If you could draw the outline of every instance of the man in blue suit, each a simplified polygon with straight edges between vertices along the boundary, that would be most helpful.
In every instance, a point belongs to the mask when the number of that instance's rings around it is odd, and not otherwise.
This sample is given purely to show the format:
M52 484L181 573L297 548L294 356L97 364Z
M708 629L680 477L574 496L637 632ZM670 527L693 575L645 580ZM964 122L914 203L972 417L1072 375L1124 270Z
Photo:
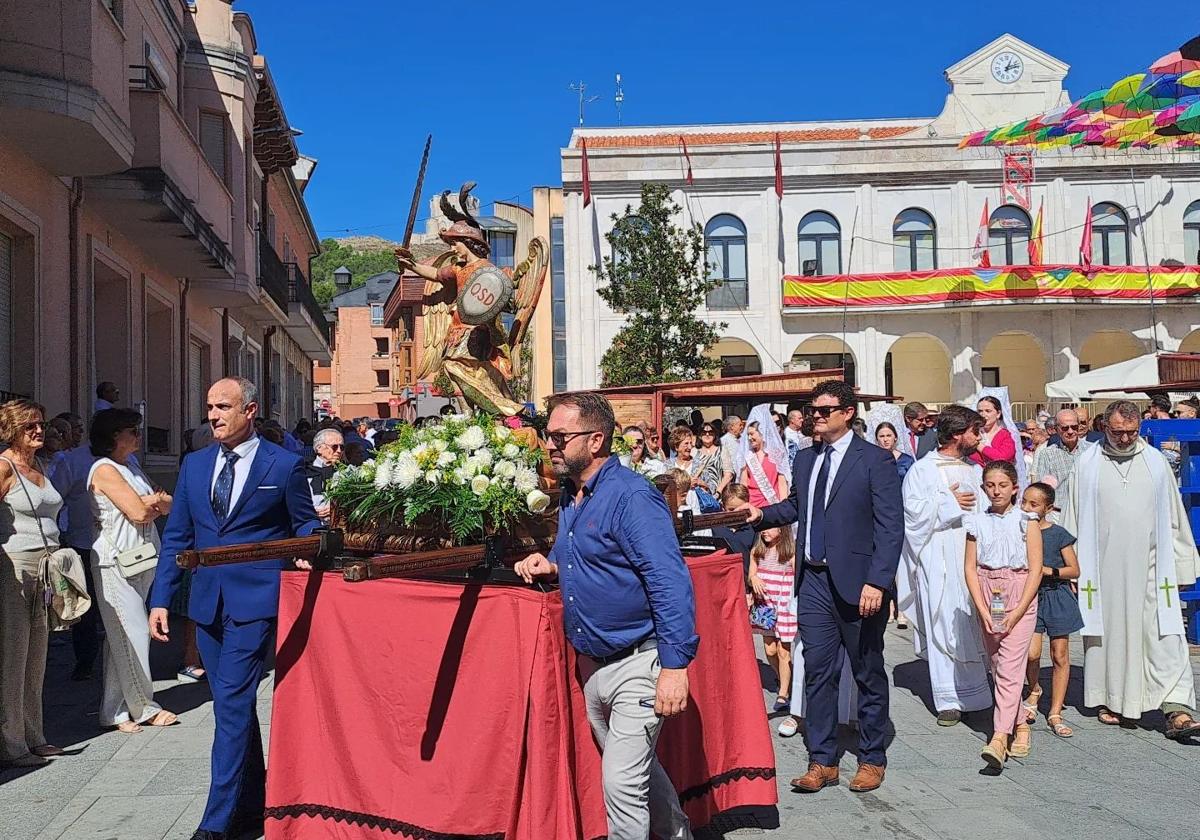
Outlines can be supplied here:
M240 377L218 380L207 393L208 417L216 444L186 456L176 485L175 500L163 536L160 560L150 599L150 631L153 639L168 640L168 607L182 577L175 557L181 551L310 535L319 526L300 457L259 437L254 430L256 385ZM261 834L265 796L265 769L256 705L256 692L274 636L281 572L290 562L275 560L194 570L187 613L197 626L197 642L213 696L215 725L209 797L201 824L191 840L228 840Z
M751 507L749 519L759 530L798 523L796 581L800 635L803 646L810 765L807 774L792 781L793 788L810 793L839 782L837 739L839 678L847 654L858 686L859 768L849 788L857 793L875 790L882 784L886 763L885 750L889 715L889 685L884 665L883 636L903 539L903 508L900 482L892 454L861 439L850 430L858 405L854 390L844 382L831 380L817 384L811 406L818 445L800 452L794 461L790 497L760 510Z

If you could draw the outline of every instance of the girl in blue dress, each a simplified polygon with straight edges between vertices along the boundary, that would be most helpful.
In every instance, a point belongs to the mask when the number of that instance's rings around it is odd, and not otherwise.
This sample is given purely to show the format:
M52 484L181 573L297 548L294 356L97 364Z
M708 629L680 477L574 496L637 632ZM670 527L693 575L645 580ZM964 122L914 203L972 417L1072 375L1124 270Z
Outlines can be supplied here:
M1069 636L1082 628L1083 622L1073 583L1079 576L1080 569L1074 545L1076 538L1062 527L1049 521L1047 516L1054 506L1056 492L1049 484L1032 483L1024 492L1021 504L1022 510L1037 515L1042 531L1043 560L1042 579L1038 595L1038 610L1035 631L1031 641L1027 666L1027 682L1030 689L1025 708L1027 722L1035 722L1042 690L1039 682L1043 634L1049 635L1051 660L1053 664L1050 705L1047 723L1054 734L1062 738L1072 737L1074 730L1064 722L1062 714L1070 673Z

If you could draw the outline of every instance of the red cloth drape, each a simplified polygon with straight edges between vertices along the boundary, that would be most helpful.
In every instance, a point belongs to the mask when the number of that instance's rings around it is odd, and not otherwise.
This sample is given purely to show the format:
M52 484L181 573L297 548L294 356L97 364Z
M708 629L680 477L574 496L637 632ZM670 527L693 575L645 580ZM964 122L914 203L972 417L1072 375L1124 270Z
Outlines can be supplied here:
M356 840L453 834L462 838L589 839L606 835L598 750L588 726L573 651L563 638L560 596L514 587L399 580L346 584L339 576L286 573L281 588L276 684L270 742L267 837L273 840ZM696 594L700 652L690 668L690 710L665 725L658 750L695 827L719 811L743 805L770 805L776 802L773 753L745 611L740 556L723 554L689 560Z

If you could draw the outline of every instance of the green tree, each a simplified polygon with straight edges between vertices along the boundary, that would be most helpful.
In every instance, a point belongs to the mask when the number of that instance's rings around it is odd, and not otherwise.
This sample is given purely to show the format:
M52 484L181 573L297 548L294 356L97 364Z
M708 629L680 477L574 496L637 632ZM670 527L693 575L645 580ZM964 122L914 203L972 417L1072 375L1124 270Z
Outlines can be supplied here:
M720 362L705 355L727 324L702 321L695 313L709 291L721 283L708 279L703 234L699 225L681 229L673 222L681 207L671 202L666 186L646 183L642 185L641 202L636 211L628 205L623 216L613 215L614 227L606 236L613 256L604 257L602 266L589 266L600 283L596 292L614 311L627 315L626 322L600 361L603 385L614 386L698 379L720 368Z
M344 264L352 273L351 288L357 288L365 284L367 278L385 271L398 269L392 250L394 246L381 240L378 248L355 248L330 237L320 242L321 252L311 261L311 277L313 293L319 304L324 308L337 292L333 278L333 272Z

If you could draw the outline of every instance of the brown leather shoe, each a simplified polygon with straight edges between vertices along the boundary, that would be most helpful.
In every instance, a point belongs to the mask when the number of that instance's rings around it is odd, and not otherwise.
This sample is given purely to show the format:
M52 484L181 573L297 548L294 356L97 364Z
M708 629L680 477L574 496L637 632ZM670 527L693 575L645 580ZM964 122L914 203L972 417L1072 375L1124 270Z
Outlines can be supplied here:
M804 775L792 780L791 784L794 789L803 792L814 793L826 787L839 784L839 768L835 766L824 766L812 761L809 765L808 772Z
M879 788L884 780L885 772L884 766L861 763L849 787L852 792L866 792L873 791Z

